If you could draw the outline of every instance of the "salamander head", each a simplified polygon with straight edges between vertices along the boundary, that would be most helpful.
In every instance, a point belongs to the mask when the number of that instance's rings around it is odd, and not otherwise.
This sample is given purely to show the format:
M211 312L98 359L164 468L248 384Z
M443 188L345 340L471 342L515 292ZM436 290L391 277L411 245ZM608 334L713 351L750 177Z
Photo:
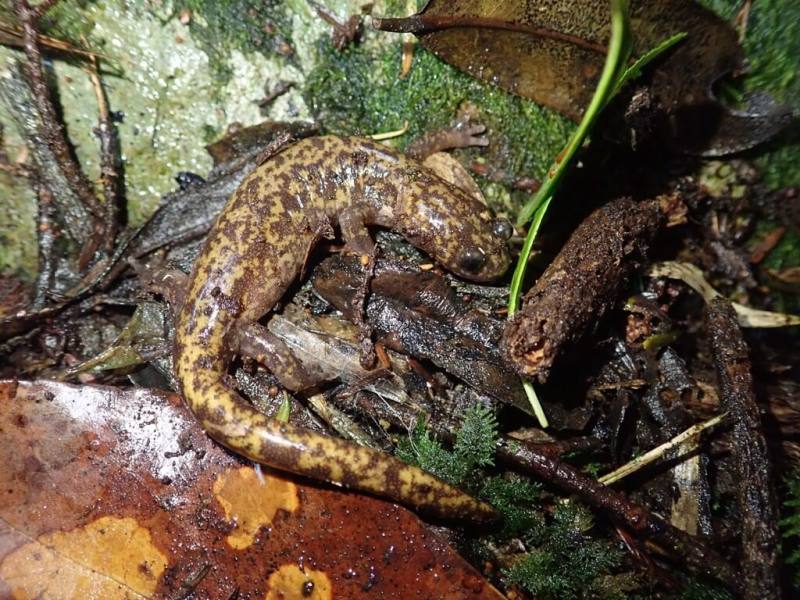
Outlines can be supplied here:
M408 195L401 204L396 227L412 244L431 255L436 261L450 271L464 278L478 282L491 281L503 275L511 264L507 242L513 231L510 223L504 219L497 219L486 206L476 198L437 179L417 182L408 191Z

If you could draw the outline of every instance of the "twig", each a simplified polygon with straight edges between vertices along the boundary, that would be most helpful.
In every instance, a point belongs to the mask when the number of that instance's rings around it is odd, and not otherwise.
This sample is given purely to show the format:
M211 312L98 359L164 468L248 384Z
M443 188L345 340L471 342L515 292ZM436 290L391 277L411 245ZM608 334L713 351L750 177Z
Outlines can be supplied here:
M316 415L324 421L330 428L338 433L346 439L349 439L363 446L367 446L377 450L383 450L364 429L359 423L354 420L346 413L340 410L329 402L324 394L313 394L308 399L308 403Z
M37 221L38 269L36 280L34 284L34 292L29 309L39 310L46 306L48 301L48 294L52 287L52 281L56 268L56 261L54 256L55 244L58 233L58 225L53 218L55 208L53 196L49 189L37 180L36 184L38 209Z
M53 150L43 135L44 127L41 116L35 105L31 90L23 77L21 64L16 64L6 72L6 76L0 79L0 96L5 102L21 133L26 140L33 160L33 169L40 183L45 184L51 193L55 206L53 218L57 220L62 232L78 247L92 235L91 224L92 216L76 194L62 170Z
M324 6L313 0L307 0L308 4L315 10L318 16L333 27L332 44L337 50L341 51L358 37L361 24L361 18L357 15L352 15L346 21L342 22L336 17L336 15Z
M271 103L279 97L285 94L295 86L294 82L281 81L270 91L265 91L265 96L256 102L260 109L266 109Z
M593 212L579 226L547 269L525 296L523 307L507 324L500 346L517 372L523 376L545 382L555 362L617 302L620 292L646 256L647 248L666 219L658 198L636 203L627 197L612 202Z
M377 141L381 141L391 139L405 134L408 129L409 123L407 119L401 128L396 130L374 134L369 135L370 138Z
M654 448L615 470L599 478L598 481L606 486L616 482L629 475L658 460L673 449L678 447L691 438L698 435L703 431L720 423L725 419L727 412L705 422L694 425L690 427L670 440Z
M40 47L50 50L84 58L98 57L102 55L95 52L75 47L63 40L37 33L37 41ZM0 44L21 48L24 48L23 33L21 28L2 22L0 22Z
M716 298L721 297L720 293L710 285L699 268L690 263L671 261L652 264L647 274L652 277L666 277L681 280L702 296L705 301L709 303ZM794 326L800 325L800 316L790 314L761 310L733 302L732 305L737 315L739 326L744 327L755 327L760 328Z
M779 575L779 554L780 536L777 523L778 513L772 488L770 464L766 441L763 433L759 409L755 397L748 350L737 321L737 315L731 303L723 298L716 298L709 303L706 310L707 325L719 383L721 407L730 413L733 421L731 449L738 490L739 509L741 514L742 571L744 586L743 598L766 600L782 598Z
M27 60L23 63L23 73L32 93L33 100L40 115L42 128L42 136L50 147L60 168L73 191L93 217L92 232L88 239L76 240L83 245L79 261L81 268L87 266L104 235L103 208L94 193L91 184L72 155L63 126L57 117L46 82L35 24L36 20L55 3L49 0L33 8L26 0L15 0L14 7L22 28L24 49Z
M72 156L63 126L58 119L51 101L42 66L42 57L37 41L37 34L34 23L37 18L37 11L31 8L26 0L15 0L15 8L22 27L24 48L27 59L23 66L23 72L33 94L33 99L42 118L42 123L46 130L43 134L56 156L62 169L75 191L93 215L97 216L102 214L102 210L91 189L91 185Z
M572 467L529 447L523 447L518 444L510 445L502 440L498 446L498 458L515 467L567 492L576 494L582 501L605 512L640 537L652 541L669 549L674 558L684 562L689 570L699 575L714 577L732 590L737 591L740 585L740 578L722 556L700 539L676 528L644 507L631 501L623 494L581 473Z
M606 47L577 36L546 28L488 17L424 15L418 14L402 18L373 18L373 27L379 30L398 33L413 33L418 36L431 32L454 28L464 28L473 27L526 33L532 36L564 42L602 55L606 55Z
M122 211L122 197L124 189L123 170L117 129L109 112L107 97L99 76L98 61L94 56L90 62L89 75L93 85L97 102L99 115L98 124L94 131L100 141L100 160L101 180L104 197L104 232L103 249L110 254L113 249Z

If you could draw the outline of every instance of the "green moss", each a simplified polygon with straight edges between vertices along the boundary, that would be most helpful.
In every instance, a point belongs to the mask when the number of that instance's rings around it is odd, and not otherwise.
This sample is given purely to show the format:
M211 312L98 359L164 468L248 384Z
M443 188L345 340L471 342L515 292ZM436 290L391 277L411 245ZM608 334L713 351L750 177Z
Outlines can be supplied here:
M517 584L539 599L622 598L619 582L608 574L621 566L623 556L620 550L605 540L594 539L587 534L593 525L591 514L579 505L572 503L557 505L551 520L533 528L526 539L531 551L504 573L510 582Z
M462 480L466 473L466 465L455 463L453 453L449 451L437 440L429 435L425 427L424 422L420 420L414 430L408 438L399 441L396 452L399 457L406 462L420 466L425 470L450 483L457 484Z
M105 3L94 0L60 0L44 17L40 26L43 31L52 36L72 43L80 47L86 46L82 41L89 37L95 24L94 20L90 16L92 12L85 10L92 6L102 7Z
M672 596L673 600L733 600L733 596L726 590L720 587L712 585L696 580L691 580L684 590Z
M499 540L506 540L512 537L520 536L536 527L541 526L542 520L540 512L540 498L541 486L518 475L510 474L506 476L497 476L489 478L484 482L479 495L499 511L503 515L502 528L494 537Z
M434 129L448 126L464 101L474 104L479 112L478 120L487 127L490 143L488 149L464 151L462 158L470 159L482 156L496 168L511 174L541 177L566 142L574 127L572 123L552 111L466 76L420 47L415 48L413 65L407 77L400 80L401 46L399 41L390 45L364 44L337 52L326 39L319 43L317 64L308 75L304 96L313 113L317 115L326 131L332 133L373 133L396 130L408 125L406 133L393 141L401 149L415 138ZM511 203L512 196L504 195L502 204ZM499 196L489 193L490 200Z
M480 468L493 465L497 436L497 423L492 410L477 404L465 413L462 425L456 434L456 441L452 451L447 450L435 439L429 436L422 420L409 438L404 440L398 445L397 453L403 460L420 466L444 480L456 485L462 484ZM475 487L477 481L471 481L471 487Z
M800 471L796 470L785 477L785 483L787 487L786 497L783 503L781 526L783 530L783 540L784 562L791 571L792 580L795 591L800 591Z
M244 53L257 52L270 54L283 52L281 46L291 39L291 18L285 9L285 3L278 0L229 0L222 2L211 0L178 0L173 8L176 16L186 10L190 16L189 27L193 37L209 57L210 65L222 83L226 83L233 75L228 58L231 51L235 49Z
M744 44L750 71L741 84L746 91L762 90L771 93L777 99L788 104L796 111L800 111L800 3L783 0L760 0L752 4ZM754 153L768 186L776 188L800 184L800 136L795 129L787 132L777 140ZM701 2L728 20L732 19L741 5L740 0L701 0Z
M36 212L35 197L26 180L10 176L8 173L0 172L0 190L7 190L0 216L0 274L15 276L27 281L32 280L37 268L37 251L35 226Z
M407 462L419 465L428 471L453 484L464 486L496 508L503 516L502 529L493 535L492 539L503 541L522 534L541 524L539 513L540 486L518 475L496 476L488 477L483 468L493 466L498 436L496 420L492 411L484 406L476 405L466 412L462 425L456 434L456 439L451 452L429 435L421 421L410 437L398 443L398 455Z
M612 575L621 564L623 554L608 541L590 536L594 524L591 514L585 509L573 503L557 505L551 519L543 517L540 504L540 486L518 475L487 477L483 467L492 466L497 439L497 424L491 411L478 405L466 413L464 423L457 433L453 451L448 450L428 435L421 423L409 438L398 445L398 455L406 461L419 465L447 481L464 487L490 503L503 515L502 529L485 538L472 541L471 552L476 556L485 556L486 541L502 544L515 537L523 538L530 551L503 573L509 582L520 586L540 598L622 598L622 589L629 589L634 577L630 575Z

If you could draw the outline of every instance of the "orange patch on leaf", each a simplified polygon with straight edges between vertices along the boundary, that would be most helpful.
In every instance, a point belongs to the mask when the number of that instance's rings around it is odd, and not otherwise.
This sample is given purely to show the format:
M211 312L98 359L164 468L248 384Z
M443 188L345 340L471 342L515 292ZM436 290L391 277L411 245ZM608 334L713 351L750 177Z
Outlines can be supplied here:
M166 557L152 544L150 533L133 518L103 517L85 526L71 531L46 534L10 553L0 564L0 579L8 585L15 600L46 598L50 600L68 600L78 598L101 598L109 600L118 600L152 595L167 565Z
M226 540L231 547L238 550L246 549L254 542L256 534L261 527L272 523L278 510L282 509L290 513L295 511L299 505L297 488L294 483L265 474L261 479L252 467L242 467L237 469L224 471L213 484L213 493L225 511L225 519L235 521L236 527Z
M330 579L324 572L311 569L301 570L297 565L283 565L269 576L269 591L264 600L330 600L332 596L332 587Z

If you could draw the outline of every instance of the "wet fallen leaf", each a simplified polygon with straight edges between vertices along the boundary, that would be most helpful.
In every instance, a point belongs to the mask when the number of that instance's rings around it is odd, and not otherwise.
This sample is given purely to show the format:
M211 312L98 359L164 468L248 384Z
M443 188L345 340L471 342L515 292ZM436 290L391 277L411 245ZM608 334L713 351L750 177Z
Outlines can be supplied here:
M447 62L473 76L557 110L578 121L590 101L601 72L610 33L609 3L603 0L542 0L534 2L469 0L431 0L420 13L407 18L376 20L376 27L388 31L415 33L425 47ZM651 89L654 97L671 116L668 127L674 143L693 152L718 155L749 148L771 137L789 122L792 113L763 95L752 97L744 108L730 110L717 102L712 91L713 84L726 74L743 70L744 56L733 28L709 10L690 0L630 0L630 15L635 57L641 55L677 33L687 32L687 38L654 66Z
M169 354L170 348L165 340L167 324L164 305L153 302L143 302L138 305L133 315L113 344L100 354L69 369L68 375L72 376L95 369L100 370L120 369L143 364L154 357Z
M665 261L651 266L648 275L655 277L667 277L681 280L697 292L708 302L722 295L708 283L700 269L689 263L673 261ZM800 315L796 315L755 309L732 301L732 305L737 315L740 327L765 328L795 326L800 325Z
M275 599L404 598L411 593L422 598L500 599L501 595L410 512L395 505L364 496L292 481L271 471L258 471L209 441L176 395L49 382L28 383L0 382L0 490L0 597L13 599L114 600L120 598L172 598L221 599L234 597Z
M110 600L152 595L167 565L166 558L152 543L149 531L132 518L103 517L74 530L43 535L19 548L5 557L0 567L0 578L9 585L14 598L102 598Z

